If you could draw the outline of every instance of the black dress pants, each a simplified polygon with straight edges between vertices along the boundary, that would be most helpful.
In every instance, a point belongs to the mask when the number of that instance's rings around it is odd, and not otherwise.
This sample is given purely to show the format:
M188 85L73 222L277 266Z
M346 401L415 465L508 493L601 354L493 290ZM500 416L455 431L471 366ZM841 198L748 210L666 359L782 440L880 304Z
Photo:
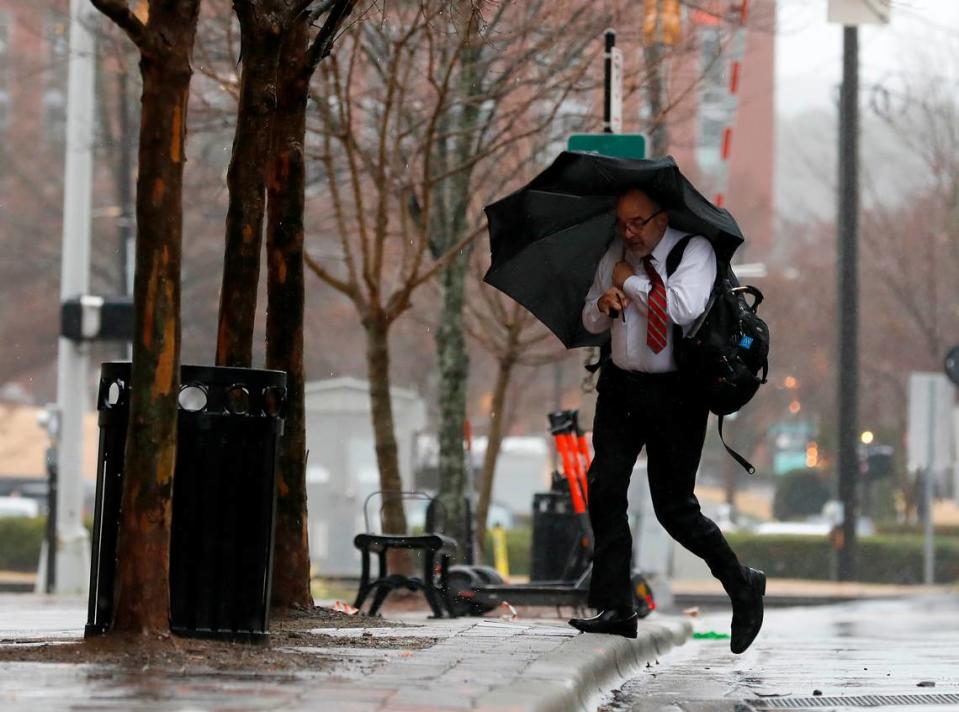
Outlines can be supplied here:
M588 473L589 514L594 536L593 568L588 603L594 609L633 608L635 599L631 587L632 543L627 514L627 492L631 473L641 449L646 446L649 486L654 510L660 523L675 540L705 561L714 576L724 583L727 591L742 578L742 568L718 527L702 513L693 489L705 438L708 410L693 394L687 392L679 373L645 374L623 371L609 362L603 368L597 388L599 392L593 430L594 458Z

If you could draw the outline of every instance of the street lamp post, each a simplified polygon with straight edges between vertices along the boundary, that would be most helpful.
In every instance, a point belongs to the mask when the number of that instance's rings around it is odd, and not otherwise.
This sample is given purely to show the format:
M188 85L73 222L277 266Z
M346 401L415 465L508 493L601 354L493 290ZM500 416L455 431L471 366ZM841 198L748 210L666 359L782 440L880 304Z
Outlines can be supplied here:
M62 302L88 294L89 288L92 153L94 110L93 96L95 61L95 39L88 26L97 12L87 0L72 0L70 15L67 114L67 133L64 177L63 244L60 297ZM83 593L88 583L90 555L89 536L82 522L83 490L83 417L88 408L89 344L61 335L58 344L57 399L60 422L56 447L57 451L58 501L54 503L56 515L56 554L55 589L57 593Z

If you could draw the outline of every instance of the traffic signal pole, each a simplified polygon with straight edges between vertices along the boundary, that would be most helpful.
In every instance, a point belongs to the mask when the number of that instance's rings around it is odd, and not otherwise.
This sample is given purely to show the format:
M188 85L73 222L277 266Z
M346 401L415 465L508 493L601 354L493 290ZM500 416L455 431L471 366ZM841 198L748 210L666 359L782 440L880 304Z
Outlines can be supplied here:
M92 160L94 105L95 40L89 28L96 11L87 0L71 0L69 46L65 175L60 296L62 301L89 293ZM56 514L56 556L55 591L59 593L84 593L88 584L90 563L90 538L82 523L83 493L83 418L88 409L89 347L87 342L69 339L61 335L58 344L57 397L60 425L56 445L57 451L58 499L53 510Z

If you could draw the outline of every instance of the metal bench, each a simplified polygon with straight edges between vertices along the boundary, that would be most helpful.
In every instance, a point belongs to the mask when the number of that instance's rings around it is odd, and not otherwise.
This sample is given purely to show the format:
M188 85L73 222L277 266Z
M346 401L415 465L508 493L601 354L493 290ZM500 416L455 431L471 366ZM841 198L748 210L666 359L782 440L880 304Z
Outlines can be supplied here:
M371 494L365 499L363 508L366 533L355 535L354 546L361 551L362 563L360 586L353 606L360 610L370 593L375 593L367 615L376 615L390 592L403 588L413 591L422 591L435 617L456 617L452 604L448 577L451 557L457 552L457 542L451 538L438 533L432 533L436 500L422 492L406 492L386 493L378 491ZM380 515L386 501L393 497L408 500L422 500L427 502L426 533L418 535L403 534L371 533L369 510L370 499L381 496ZM416 550L422 552L423 562L422 576L411 576L388 572L387 555L390 549ZM376 578L371 580L370 559L374 552L378 557L378 572Z

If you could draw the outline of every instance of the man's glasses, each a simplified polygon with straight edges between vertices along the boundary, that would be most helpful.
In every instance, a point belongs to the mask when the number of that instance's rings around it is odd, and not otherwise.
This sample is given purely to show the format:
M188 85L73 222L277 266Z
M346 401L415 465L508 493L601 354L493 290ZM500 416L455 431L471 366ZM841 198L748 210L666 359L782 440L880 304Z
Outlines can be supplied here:
M639 233L647 224L665 210L659 209L646 218L636 218L626 221L616 220L615 229L619 235L625 235L628 231L634 233Z

